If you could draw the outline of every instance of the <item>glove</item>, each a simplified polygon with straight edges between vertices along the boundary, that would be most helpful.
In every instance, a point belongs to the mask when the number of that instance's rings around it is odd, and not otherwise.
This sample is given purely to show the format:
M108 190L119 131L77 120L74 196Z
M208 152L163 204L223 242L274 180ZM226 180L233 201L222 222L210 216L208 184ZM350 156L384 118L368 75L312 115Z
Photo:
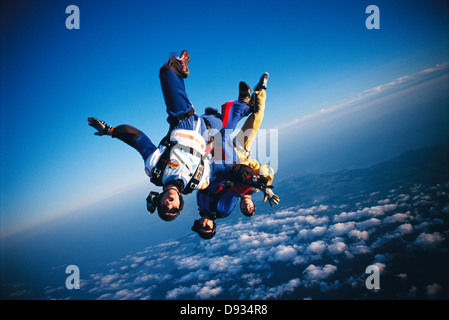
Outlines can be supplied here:
M240 164L233 164L230 170L230 177L231 181L237 184L240 184L247 185L254 174L254 170L250 167L246 165Z
M266 202L268 200L271 207L273 207L273 203L277 205L279 205L278 204L280 200L278 196L274 194L271 188L265 188L263 189L264 195L264 202Z
M99 130L93 134L100 136L107 135L111 135L114 128L114 127L108 125L103 121L101 121L96 118L91 117L89 118L88 119L89 125L97 130Z
M261 176L257 176L255 175L250 179L249 184L250 186L258 189L262 189L267 188L267 182L268 182L267 178Z

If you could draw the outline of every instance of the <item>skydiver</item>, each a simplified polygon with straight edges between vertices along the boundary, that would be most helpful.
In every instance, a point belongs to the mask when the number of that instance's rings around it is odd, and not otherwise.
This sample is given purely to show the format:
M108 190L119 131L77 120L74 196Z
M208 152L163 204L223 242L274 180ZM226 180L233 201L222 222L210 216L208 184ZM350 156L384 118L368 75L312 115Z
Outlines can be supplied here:
M251 145L261 124L264 114L268 73L264 73L256 87L252 96L250 96L251 90L248 84L240 81L239 88L239 100L225 103L222 107L222 116L223 124L220 133L223 140L222 147L224 159L230 158L244 165L250 177L247 183L233 183L220 179L214 179L208 187L197 192L197 201L201 218L195 221L192 230L196 232L204 239L211 239L216 233L216 218L226 218L233 210L240 198L240 210L246 216L252 216L255 212L255 206L250 195L259 190L264 191L264 202L268 200L271 206L278 204L279 199L272 191L270 187L274 174L270 167L266 165L260 166L258 162L249 158ZM236 138L230 140L230 133L234 131L237 124L241 119L250 114ZM241 134L249 130L249 135Z
M188 64L190 60L190 54L184 49L179 57L172 56L160 69L159 76L168 116L167 121L170 125L168 133L161 141L157 147L143 132L129 125L110 126L105 122L93 117L88 118L89 125L96 129L95 135L100 136L107 135L121 140L137 150L141 155L145 163L145 172L150 178L152 183L163 188L161 194L158 194L155 200L159 216L166 221L170 221L176 218L183 208L184 203L182 194L187 194L205 185L209 179L210 169L209 165L204 165L203 158L206 142L203 137L207 135L207 127L203 119L196 114L192 104L188 98L183 80L189 76ZM193 180L192 175L198 179Z
M205 138L208 134L207 117L199 117L195 112L192 104L188 98L185 89L184 79L189 76L188 64L190 60L190 54L184 49L179 57L172 56L160 69L159 76L168 116L169 129L168 133L161 141L157 147L143 132L129 125L110 126L103 121L92 117L88 118L89 125L96 129L95 135L101 136L106 135L119 139L137 150L145 161L145 172L150 178L152 183L163 188L161 193L152 193L151 205L155 206L161 219L165 221L171 221L177 217L183 208L183 199L182 194L188 194L197 189L203 188L208 185L213 165L204 157L206 144ZM245 175L245 168L224 166L217 165L215 171L216 177L225 177L235 181L241 181L240 174Z

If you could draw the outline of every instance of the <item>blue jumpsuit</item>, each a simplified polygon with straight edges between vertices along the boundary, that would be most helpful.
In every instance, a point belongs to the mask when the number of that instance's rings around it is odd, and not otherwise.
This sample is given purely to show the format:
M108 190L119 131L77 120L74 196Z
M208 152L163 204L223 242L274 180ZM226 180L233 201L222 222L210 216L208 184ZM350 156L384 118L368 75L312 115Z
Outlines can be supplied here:
M238 185L232 187L228 187L225 182L226 176L215 169L214 177L211 180L210 184L206 189L197 191L197 202L201 216L206 215L216 218L225 218L231 213L237 204L240 198L252 189L250 186ZM222 144L224 160L236 160L236 154L233 148L228 148L233 144L229 144L230 136L235 129L239 121L250 114L250 108L245 102L238 100L228 102L222 105L222 127L220 131L222 138ZM216 126L214 129L218 129Z

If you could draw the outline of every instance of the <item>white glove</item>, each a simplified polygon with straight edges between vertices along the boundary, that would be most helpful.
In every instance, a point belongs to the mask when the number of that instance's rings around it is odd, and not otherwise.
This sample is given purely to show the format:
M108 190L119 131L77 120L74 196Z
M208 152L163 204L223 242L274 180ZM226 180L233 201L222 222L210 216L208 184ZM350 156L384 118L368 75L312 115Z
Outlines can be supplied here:
M268 200L271 207L273 207L273 203L277 205L279 205L278 204L280 200L278 196L274 194L271 188L265 188L263 189L264 195L264 202L266 202Z

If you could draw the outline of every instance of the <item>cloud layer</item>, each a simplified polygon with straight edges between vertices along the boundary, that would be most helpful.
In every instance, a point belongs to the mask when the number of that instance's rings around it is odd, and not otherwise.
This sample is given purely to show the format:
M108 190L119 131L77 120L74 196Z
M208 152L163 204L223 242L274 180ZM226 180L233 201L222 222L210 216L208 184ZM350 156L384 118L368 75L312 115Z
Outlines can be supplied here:
M387 194L375 193L361 197L356 203L343 203L339 205L321 204L307 208L295 207L285 208L272 213L219 221L217 236L209 241L200 240L194 234L176 241L149 247L113 262L83 278L80 286L93 298L100 299L304 299L339 298L358 299L382 297L410 298L419 297L432 298L447 294L447 276L441 278L441 274L429 272L418 276L415 268L407 267L405 261L426 265L421 256L448 257L449 183L430 187L416 185L411 188L390 189ZM381 272L381 289L373 292L365 288L365 268L374 263ZM63 288L48 288L48 298L63 298L67 291Z

